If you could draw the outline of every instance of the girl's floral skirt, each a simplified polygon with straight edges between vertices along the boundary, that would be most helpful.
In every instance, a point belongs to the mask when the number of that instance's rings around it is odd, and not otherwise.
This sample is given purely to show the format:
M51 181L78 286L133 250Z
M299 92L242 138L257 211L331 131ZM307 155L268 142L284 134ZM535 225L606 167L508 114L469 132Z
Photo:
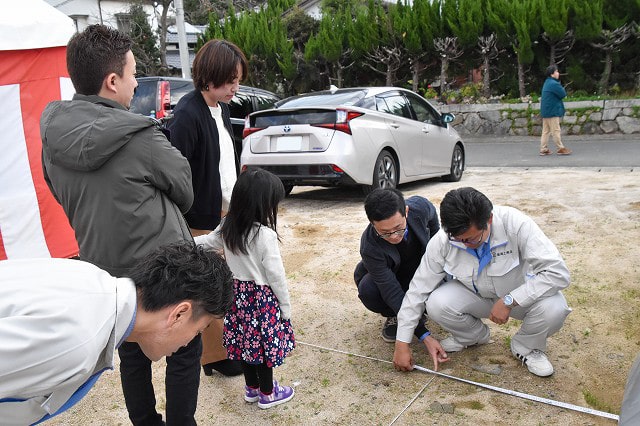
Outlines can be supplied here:
M285 357L295 348L295 339L290 320L281 320L281 313L277 298L269 286L258 285L251 281L240 281L234 278L234 303L231 310L224 318L224 328L223 341L228 353L228 358L232 360L242 360L250 364L265 364L269 367L275 367L281 365Z

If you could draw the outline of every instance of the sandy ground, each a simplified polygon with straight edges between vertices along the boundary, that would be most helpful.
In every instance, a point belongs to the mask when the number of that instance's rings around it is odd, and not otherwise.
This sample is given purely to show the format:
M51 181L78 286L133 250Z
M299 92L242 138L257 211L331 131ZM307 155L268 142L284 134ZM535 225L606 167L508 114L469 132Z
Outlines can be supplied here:
M399 373L392 368L393 345L381 341L380 334L383 318L366 310L358 300L351 273L359 258L359 237L367 222L362 206L363 197L358 189L295 188L291 196L283 202L279 219L283 253L293 305L293 323L299 345L286 362L273 373L282 383L296 386L296 396L291 402L265 411L242 400L243 378L202 377L197 418L201 425L289 425L306 424L411 425L420 424L447 425L487 424L498 425L613 425L613 420L526 400L423 372ZM573 310L561 331L549 339L548 355L555 367L555 374L547 379L533 376L511 356L506 341L519 327L514 319L502 327L489 322L494 343L454 354L441 372L466 379L594 409L619 413L627 373L640 348L640 267L636 248L640 240L640 182L637 171L619 168L599 169L563 169L471 168L458 184L431 180L400 186L406 196L421 194L438 206L445 193L452 188L470 185L484 192L494 203L515 206L532 216L562 252L572 274L572 285L564 292ZM59 425L108 425L129 424L117 372L107 372L80 405L49 423ZM159 410L164 410L164 364L156 363L155 380ZM431 361L421 345L412 344L417 364L431 369ZM473 370L472 365L498 365L502 372L496 376ZM436 325L429 324L436 337L446 337Z

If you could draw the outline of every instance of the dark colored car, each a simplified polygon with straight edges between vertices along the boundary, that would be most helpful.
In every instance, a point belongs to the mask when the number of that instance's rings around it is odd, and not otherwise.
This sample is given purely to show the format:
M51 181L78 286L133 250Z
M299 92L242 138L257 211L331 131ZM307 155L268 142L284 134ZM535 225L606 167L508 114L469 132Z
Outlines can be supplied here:
M138 85L129 110L133 112L160 119L168 117L182 96L194 89L193 80L177 77L165 77L159 76L155 77L137 77ZM242 150L242 136L244 125L244 120L250 113L270 108L281 98L277 95L268 91L252 87L240 85L236 95L229 104L235 144L239 156Z

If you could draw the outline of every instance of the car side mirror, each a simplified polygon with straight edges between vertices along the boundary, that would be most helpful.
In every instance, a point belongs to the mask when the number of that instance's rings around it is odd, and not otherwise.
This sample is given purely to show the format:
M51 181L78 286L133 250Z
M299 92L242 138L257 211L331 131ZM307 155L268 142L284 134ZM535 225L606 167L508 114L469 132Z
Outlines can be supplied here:
M443 113L441 117L443 123L447 124L453 122L455 118L454 114L450 113Z

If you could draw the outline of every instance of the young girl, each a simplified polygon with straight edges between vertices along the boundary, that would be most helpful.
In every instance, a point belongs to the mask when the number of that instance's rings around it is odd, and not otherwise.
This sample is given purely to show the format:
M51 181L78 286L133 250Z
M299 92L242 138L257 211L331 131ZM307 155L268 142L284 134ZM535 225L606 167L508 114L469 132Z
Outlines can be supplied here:
M230 360L241 360L246 383L244 399L248 402L258 402L259 407L265 409L289 401L294 395L294 388L279 385L273 378L272 368L281 364L295 346L294 334L290 321L291 311L285 273L278 245L279 239L276 229L278 204L284 197L284 188L279 178L267 171L257 169L244 171L239 177L233 189L228 213L219 226L209 234L194 238L196 243L215 250L224 249L226 260L234 276L234 289L235 303L224 319L224 342Z

